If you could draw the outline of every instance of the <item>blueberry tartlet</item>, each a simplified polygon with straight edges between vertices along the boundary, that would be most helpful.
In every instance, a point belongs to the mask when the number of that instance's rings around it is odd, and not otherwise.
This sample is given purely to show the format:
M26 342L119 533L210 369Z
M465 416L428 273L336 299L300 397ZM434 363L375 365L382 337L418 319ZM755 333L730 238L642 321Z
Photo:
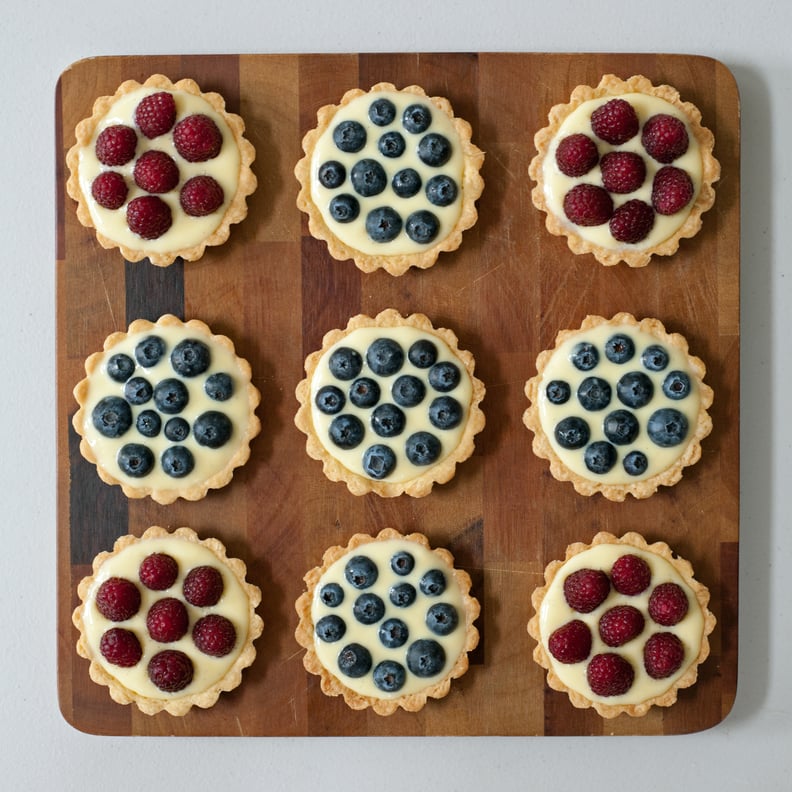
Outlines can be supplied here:
M631 532L620 538L602 531L588 544L578 543L568 546L564 561L553 561L545 568L545 584L535 590L531 598L535 613L528 625L528 632L537 642L533 659L547 671L547 683L552 689L567 693L575 708L593 707L602 717L611 718L623 713L633 716L644 716L652 706L670 706L677 701L678 691L697 682L699 665L709 656L709 638L717 621L708 608L709 590L694 578L691 564L674 553L664 541L649 545L641 535Z
M66 191L77 203L77 217L84 226L95 229L97 238L103 248L118 248L128 262L147 258L154 265L167 266L179 258L192 262L203 256L206 246L223 244L229 236L231 225L247 217L247 198L258 185L250 166L256 155L253 146L244 136L244 120L225 109L225 100L217 93L203 93L194 81L186 78L174 83L158 73L141 84L134 80L125 81L112 96L102 96L95 101L91 115L76 126L76 143L68 152L66 161L70 172Z
M295 633L296 641L307 650L303 660L306 670L321 677L321 689L327 696L341 696L352 709L372 708L379 715L390 715L400 708L413 713L423 708L429 698L444 698L449 692L451 681L463 675L469 667L468 653L478 645L479 635L474 623L480 612L479 602L470 595L471 580L467 572L454 568L454 558L445 548L431 549L427 538L418 532L406 535L388 527L374 537L362 534L353 536L346 547L333 546L324 553L322 564L305 575L307 589L296 602L299 623Z
M119 704L135 703L142 712L151 715L164 711L180 717L194 707L207 708L215 704L220 694L240 685L242 671L253 663L256 653L253 643L263 632L263 620L254 612L261 599L260 589L246 580L246 566L241 560L227 557L224 545L215 538L201 540L192 529L182 527L171 533L156 525L147 529L141 537L126 535L116 540L112 552L101 552L93 561L92 574L82 579L77 589L81 603L73 613L73 622L80 634L76 651L90 662L89 674L94 682L108 687L111 698Z
M644 76L634 76L626 81L606 74L597 87L583 86L575 88L568 103L554 106L549 113L549 124L535 135L536 154L528 170L536 185L532 192L533 205L546 213L546 228L554 235L567 237L569 247L575 254L590 253L604 266L624 262L633 268L647 265L653 255L669 256L677 251L681 239L695 236L702 224L701 215L714 204L713 183L720 178L720 165L713 155L714 137L701 123L701 113L692 103L682 101L677 90L667 85L654 86Z
M261 394L252 383L249 363L236 355L233 343L225 336L213 334L206 324L195 319L184 322L172 315L165 315L155 323L140 319L131 323L127 332L115 332L105 340L103 351L92 354L85 362L86 377L73 389L79 408L73 418L73 426L81 438L80 450L85 459L95 464L99 475L108 484L121 486L127 498L149 497L164 505L177 499L196 500L229 483L235 469L248 461L251 440L260 432L260 422L255 413Z
M352 259L364 273L381 268L393 275L401 275L411 267L431 268L440 252L458 249L463 232L473 226L478 218L475 203L484 188L480 172L485 155L472 143L470 123L456 117L447 98L427 96L423 89L413 85L400 90L390 83L377 83L368 92L355 88L344 94L339 105L326 105L317 112L317 126L303 137L304 156L294 169L301 186L297 201L298 208L308 215L310 234L326 242L331 255L338 260Z
M537 357L537 375L527 381L525 392L530 404L523 416L524 424L534 433L533 450L538 457L549 460L552 476L561 481L570 481L581 495L600 493L611 501L623 501L628 494L640 499L653 495L661 485L672 486L680 480L684 468L697 462L701 455L701 442L712 430L712 421L707 411L713 400L713 390L703 381L706 371L703 361L689 354L687 341L678 333L669 334L657 319L636 320L630 313L619 313L611 319L588 315L579 329L558 332L554 349L544 351Z
M295 394L300 404L294 424L307 435L306 448L309 457L322 461L325 475L332 481L343 481L355 496L373 492L386 498L404 493L416 497L428 495L435 483L445 483L455 475L456 465L472 455L475 435L484 428L485 418L479 405L485 394L484 384L474 376L473 354L458 348L456 334L445 328L435 329L424 314L404 316L389 308L373 318L362 314L350 319L345 329L327 332L321 349L309 355L305 363L306 378L299 383Z

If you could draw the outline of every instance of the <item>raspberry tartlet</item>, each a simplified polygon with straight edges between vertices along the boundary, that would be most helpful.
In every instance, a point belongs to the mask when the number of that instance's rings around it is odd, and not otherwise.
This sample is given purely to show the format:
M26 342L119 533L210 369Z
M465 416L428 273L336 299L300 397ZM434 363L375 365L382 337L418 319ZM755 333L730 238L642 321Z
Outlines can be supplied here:
M66 191L77 203L77 217L84 226L95 229L98 242L105 248L118 248L127 261L147 259L156 266L168 266L178 258L192 262L203 256L206 247L223 244L229 236L231 225L242 221L247 215L247 197L254 192L258 182L250 167L256 155L253 146L244 136L244 123L240 116L226 111L223 96L213 92L202 92L196 82L187 78L174 83L157 73L141 84L134 80L125 81L112 96L102 96L95 101L91 115L76 126L76 142L65 158L70 172Z
M86 377L73 388L79 408L71 421L80 438L80 453L96 466L98 474L107 484L120 485L127 498L149 497L161 504L170 504L178 498L197 500L230 482L235 469L248 461L251 441L260 432L260 421L255 413L261 394L252 383L249 362L236 355L233 343L227 336L214 334L204 322L194 319L185 322L167 313L155 323L141 319L133 321L126 332L115 332L106 338L101 352L93 353L85 362Z
M300 404L294 424L307 435L306 448L309 457L322 461L325 475L332 481L344 481L352 494L375 493L386 498L406 494L415 497L427 496L435 483L447 483L455 474L457 465L473 454L475 435L483 429L486 420L479 405L485 394L484 384L474 376L475 360L470 352L459 349L456 335L447 328L435 329L427 316L418 313L405 317L394 309L386 309L373 318L362 314L350 319L345 329L332 330L324 335L322 348L305 358L306 376L295 389Z
M375 537L356 533L345 547L333 546L324 552L322 563L304 575L307 588L295 605L300 620L294 638L307 650L303 659L306 670L321 677L321 690L328 696L342 695L348 706L358 710L370 707L378 714L388 716L400 708L413 713L423 708L429 698L441 699L448 694L452 680L461 677L469 668L468 653L478 645L479 633L474 624L480 613L480 603L470 595L471 580L467 572L454 568L454 557L444 548L431 549L428 539L420 533L403 534L389 527Z
M121 704L135 703L142 712L151 715L164 711L177 716L185 715L192 707L212 708L221 693L235 689L241 682L241 672L252 664L257 654L253 643L263 632L263 621L255 611L261 600L261 590L246 580L246 566L242 560L228 557L224 546L217 538L200 539L191 528L183 527L171 532L153 525L140 536L126 535L116 540L112 552L101 552L93 561L92 574L82 579L77 589L81 604L73 611L73 622L80 633L76 652L90 661L89 675L95 683L107 686L112 699Z
M444 97L429 97L421 87L412 85L399 90L393 84L382 82L365 91L356 88L346 92L338 105L326 105L317 111L317 126L303 137L304 156L294 169L301 186L297 201L298 208L308 215L310 234L326 242L330 253L337 260L353 259L358 268L367 273L381 268L393 275L401 275L411 267L428 268L434 264L441 252L458 249L464 231L473 226L478 218L475 203L484 189L480 172L485 154L471 142L471 124L454 116L450 102Z
M561 481L571 481L578 493L589 496L598 492L611 501L623 501L628 494L640 499L653 495L661 485L672 486L682 478L684 468L697 462L701 455L701 441L711 432L712 422L708 412L713 400L713 389L703 381L707 369L702 361L689 353L686 339L678 333L668 333L660 321L651 317L639 321L629 313L617 313L612 319L589 315L578 329L559 331L553 349L543 351L536 359L537 374L526 382L525 393L530 403L523 416L524 423L534 434L532 448L537 457L549 460L552 476Z
M709 590L694 578L691 564L674 553L664 541L650 544L639 534L631 531L620 538L603 531L594 537L591 544L575 543L568 547L563 561L553 561L545 568L545 584L535 590L531 598L535 613L528 623L528 632L537 642L533 659L547 671L547 683L552 689L567 693L572 704L579 708L593 707L602 717L611 718L624 713L633 716L644 716L652 706L669 707L677 701L679 689L690 687L697 681L699 665L709 656L709 637L717 621L708 608Z
M567 237L569 248L576 254L591 253L603 266L624 262L633 268L646 266L653 255L666 256L676 253L681 239L695 236L702 224L701 215L713 206L715 195L713 184L720 178L720 165L713 155L714 135L701 124L701 112L691 103L682 101L677 90L667 85L655 86L640 74L625 81L606 74L595 88L580 85L572 92L569 103L554 106L549 113L549 124L534 135L537 152L528 171L536 185L531 194L534 205L546 214L546 228L554 235Z

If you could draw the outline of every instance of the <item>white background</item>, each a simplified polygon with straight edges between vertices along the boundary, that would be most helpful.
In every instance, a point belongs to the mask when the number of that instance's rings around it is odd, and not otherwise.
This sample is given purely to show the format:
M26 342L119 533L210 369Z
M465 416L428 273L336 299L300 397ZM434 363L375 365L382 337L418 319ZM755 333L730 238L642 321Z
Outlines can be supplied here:
M283 1L245 0L224 4L202 0L45 2L12 0L0 20L0 62L3 66L0 123L0 220L2 224L1 357L0 480L3 484L0 565L0 779L2 789L67 790L266 789L270 790L411 789L434 790L546 789L621 790L792 790L792 698L790 588L792 541L786 505L792 462L788 413L792 333L790 244L783 236L792 219L789 175L792 164L792 5L785 0L677 0L535 3L530 0ZM432 738L428 739L98 738L77 732L59 715L56 686L55 554L54 91L58 75L71 63L87 56L132 54L403 51L635 51L701 54L721 59L737 78L742 102L742 452L739 687L731 716L712 730L692 736L647 738Z

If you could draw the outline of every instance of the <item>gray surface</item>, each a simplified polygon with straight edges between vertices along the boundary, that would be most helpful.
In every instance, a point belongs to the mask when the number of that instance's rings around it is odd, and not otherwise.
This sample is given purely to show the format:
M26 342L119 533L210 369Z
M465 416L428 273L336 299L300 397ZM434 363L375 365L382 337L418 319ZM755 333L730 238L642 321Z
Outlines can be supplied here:
M792 333L792 267L782 235L792 216L790 201L792 56L789 43L792 5L778 2L660 0L577 9L578 3L533 4L525 0L364 2L240 1L223 10L205 0L136 3L123 7L105 2L44 4L14 0L0 27L5 75L0 193L5 287L0 292L4 373L1 481L8 482L3 503L5 547L0 555L1 665L6 683L0 715L0 775L5 789L169 789L185 781L194 789L398 789L568 789L651 790L665 788L708 790L789 790L792 761L792 685L787 667L792 648L787 568L792 564L792 542L782 496L790 477L792 431L782 405L790 388L788 339ZM429 51L433 50L592 51L677 52L715 56L735 74L742 98L742 460L740 667L737 701L730 716L718 727L697 735L659 738L212 739L98 738L77 733L60 717L56 692L55 610L54 300L53 99L57 75L75 60L92 55L163 53L371 51Z

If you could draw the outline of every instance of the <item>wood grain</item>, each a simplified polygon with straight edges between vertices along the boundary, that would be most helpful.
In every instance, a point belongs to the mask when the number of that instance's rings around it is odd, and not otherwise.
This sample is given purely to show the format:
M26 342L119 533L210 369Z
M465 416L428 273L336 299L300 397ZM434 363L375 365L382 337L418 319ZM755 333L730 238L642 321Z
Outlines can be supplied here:
M428 54L109 57L77 62L60 77L56 93L58 476L58 673L60 706L68 723L94 734L273 735L530 735L675 734L706 729L723 719L735 699L737 665L739 441L739 100L734 78L720 62L701 57L649 54ZM474 128L474 140L486 153L479 221L454 254L445 254L434 268L394 278L380 272L364 276L349 262L336 262L308 235L305 219L295 208L297 185L291 172L319 106L337 101L347 88L382 81L420 84L432 95L445 95ZM705 125L713 130L723 175L701 233L674 256L639 270L600 267L591 256L574 257L563 240L549 236L531 203L528 165L534 153L533 133L546 123L547 112L579 83L595 84L607 72L670 83L701 109ZM104 251L79 223L65 189L64 161L77 122L88 115L95 96L111 94L124 79L143 79L156 72L195 79L204 90L218 90L247 123L247 135L256 147L259 188L249 201L250 214L222 247L209 249L201 261L165 269L124 262L116 251ZM304 452L304 439L292 423L305 354L319 347L323 333L360 312L375 313L386 307L427 313L437 326L451 326L478 361L476 373L487 385L487 427L453 481L423 499L352 497L343 485L330 483ZM87 662L77 656L72 618L78 580L88 572L93 556L127 531L139 534L151 524L192 527L202 536L215 535L248 564L248 578L262 588L265 630L242 685L210 710L150 717L112 702L104 689L89 681ZM558 329L577 326L587 313L610 315L622 310L661 319L668 329L685 333L692 351L708 363L707 381L715 388L714 432L705 442L703 459L671 490L621 504L577 496L570 485L556 482L529 450L531 437L521 422L524 382L535 373L536 353L551 345ZM226 488L197 503L132 501L102 482L80 455L70 420L76 406L70 391L83 374L83 360L138 315L153 319L165 311L205 320L215 332L228 334L251 364L262 395L262 433L253 444L251 460ZM414 715L400 712L389 718L349 710L341 700L327 698L302 667L302 651L292 638L303 577L330 544L344 544L354 531L375 532L386 526L423 531L435 546L447 546L473 577L473 593L482 601L481 638L467 675L453 685L449 696ZM622 716L606 723L591 710L575 710L565 696L547 689L526 630L532 589L541 583L543 568L573 541L588 541L601 528L618 534L637 529L650 541L664 540L695 565L697 577L709 586L718 623L698 685L681 693L677 705L637 720Z

